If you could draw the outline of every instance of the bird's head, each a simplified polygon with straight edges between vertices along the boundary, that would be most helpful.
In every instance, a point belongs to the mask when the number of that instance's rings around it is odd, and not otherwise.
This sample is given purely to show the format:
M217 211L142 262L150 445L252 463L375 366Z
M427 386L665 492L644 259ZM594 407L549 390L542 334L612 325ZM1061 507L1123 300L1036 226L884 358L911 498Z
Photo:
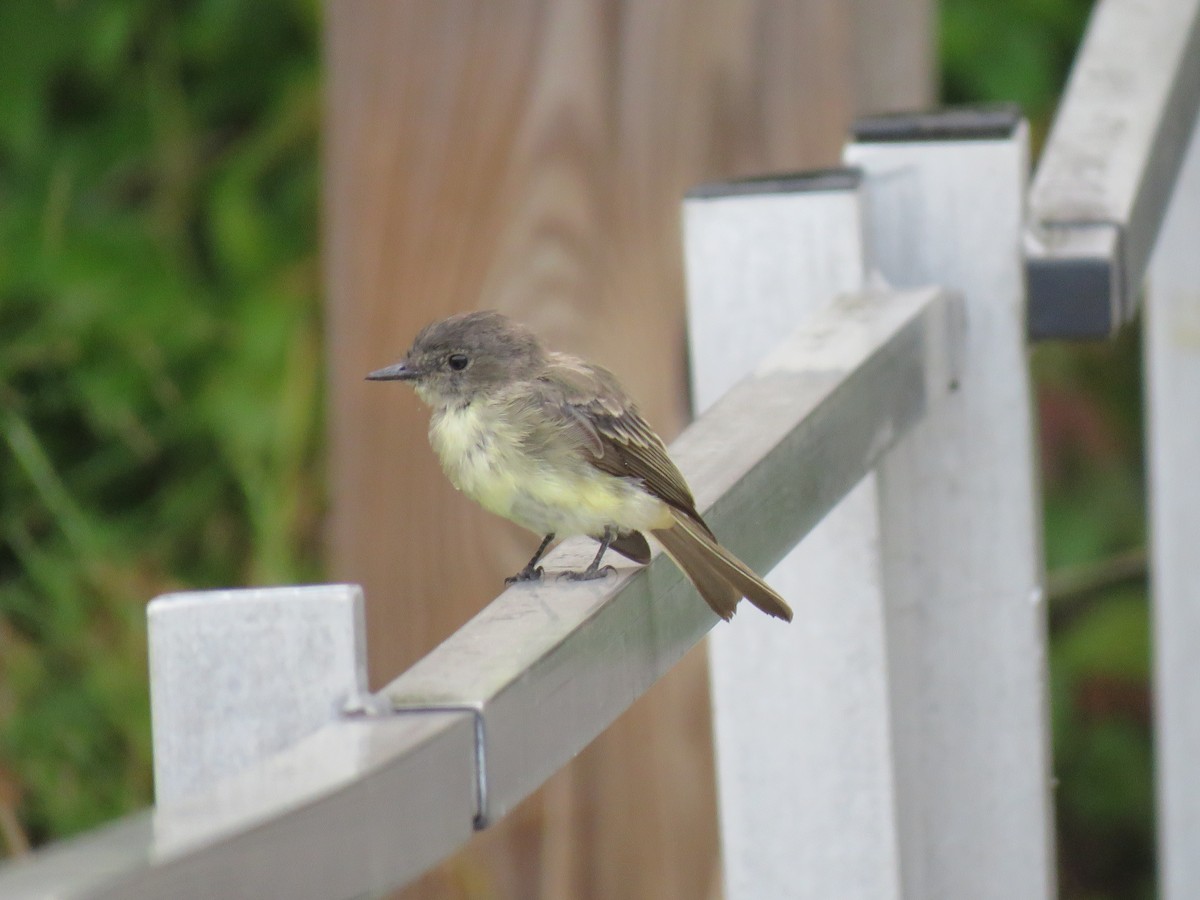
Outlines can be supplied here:
M428 325L419 332L404 359L393 365L370 373L366 379L381 381L398 380L411 382L419 397L433 407L460 406L494 392L515 381L530 378L545 364L546 355L536 337L524 326L495 311L488 310L455 315Z

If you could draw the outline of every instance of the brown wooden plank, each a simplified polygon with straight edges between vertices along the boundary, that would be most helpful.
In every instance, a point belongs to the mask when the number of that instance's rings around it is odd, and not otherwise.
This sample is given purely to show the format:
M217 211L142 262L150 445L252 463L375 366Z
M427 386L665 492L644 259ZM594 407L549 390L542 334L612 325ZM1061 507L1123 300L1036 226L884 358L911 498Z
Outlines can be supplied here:
M326 5L328 97L325 137L325 240L329 327L331 503L329 541L332 575L366 587L373 684L379 685L425 653L491 598L537 543L532 536L475 508L447 485L425 440L427 414L405 387L363 383L365 372L396 360L420 325L454 311L494 306L530 323L558 348L579 352L614 369L666 438L679 431L686 414L679 203L685 189L701 181L835 163L849 121L859 111L919 105L928 99L929 0L900 4L869 0L843 5L811 0L661 0L657 2L413 0L397 3L342 0ZM545 789L404 896L419 897L706 897L719 891L712 766L704 658L695 652Z

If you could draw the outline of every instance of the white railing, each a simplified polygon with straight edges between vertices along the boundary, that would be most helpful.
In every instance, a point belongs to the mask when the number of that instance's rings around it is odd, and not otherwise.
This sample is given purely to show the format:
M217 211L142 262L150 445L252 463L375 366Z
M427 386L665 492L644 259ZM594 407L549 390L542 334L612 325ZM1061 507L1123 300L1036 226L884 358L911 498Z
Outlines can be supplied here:
M1199 87L1200 2L1102 0L1026 211L1027 128L1011 109L864 119L844 152L847 169L698 188L684 204L692 363L698 419L671 448L715 531L749 564L765 571L797 610L790 627L747 611L712 632L712 676L727 897L1046 897L1055 893L1041 532L1026 344L1027 317L1037 335L1108 333L1127 317L1133 290L1151 266L1148 339L1163 885L1167 898L1200 896L1200 791L1190 769L1200 748L1199 591L1192 548L1200 545L1200 414L1200 139L1194 136ZM598 582L515 586L376 696L363 693L362 595L351 585L159 597L149 608L157 808L0 869L0 897L353 897L407 883L531 793L642 694L717 622L677 570L661 557ZM1118 32L1142 48L1168 21L1169 46L1143 62L1167 72L1131 89ZM1118 131L1097 165L1064 162L1088 132ZM548 561L549 568L585 564L594 550L586 541L568 541ZM1098 194L1117 199L1089 217L1055 199ZM1098 107L1090 94L1107 84L1111 95Z

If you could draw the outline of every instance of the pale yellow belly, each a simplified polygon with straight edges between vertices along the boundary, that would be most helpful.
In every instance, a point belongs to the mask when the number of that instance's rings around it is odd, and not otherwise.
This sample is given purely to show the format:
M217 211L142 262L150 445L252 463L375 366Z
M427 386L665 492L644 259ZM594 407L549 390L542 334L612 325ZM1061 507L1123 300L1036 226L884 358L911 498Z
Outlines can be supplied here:
M577 534L599 535L609 526L640 530L669 527L672 519L667 505L644 490L639 483L609 475L593 467L580 453L564 453L537 460L524 451L520 434L491 417L486 410L468 409L437 414L431 419L430 440L450 481L462 492L488 510L540 534L555 533L561 536Z

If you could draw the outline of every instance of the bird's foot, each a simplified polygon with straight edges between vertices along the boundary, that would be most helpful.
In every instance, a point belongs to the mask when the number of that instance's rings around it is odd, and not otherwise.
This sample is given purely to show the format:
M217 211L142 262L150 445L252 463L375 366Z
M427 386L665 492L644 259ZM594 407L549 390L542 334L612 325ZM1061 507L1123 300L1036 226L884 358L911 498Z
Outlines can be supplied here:
M505 585L511 585L519 583L540 581L543 577L544 573L544 569L540 566L535 566L527 565L517 573L504 579Z
M607 565L597 568L590 567L581 571L565 571L559 574L557 578L573 581L586 581L602 579L617 571L612 565Z

